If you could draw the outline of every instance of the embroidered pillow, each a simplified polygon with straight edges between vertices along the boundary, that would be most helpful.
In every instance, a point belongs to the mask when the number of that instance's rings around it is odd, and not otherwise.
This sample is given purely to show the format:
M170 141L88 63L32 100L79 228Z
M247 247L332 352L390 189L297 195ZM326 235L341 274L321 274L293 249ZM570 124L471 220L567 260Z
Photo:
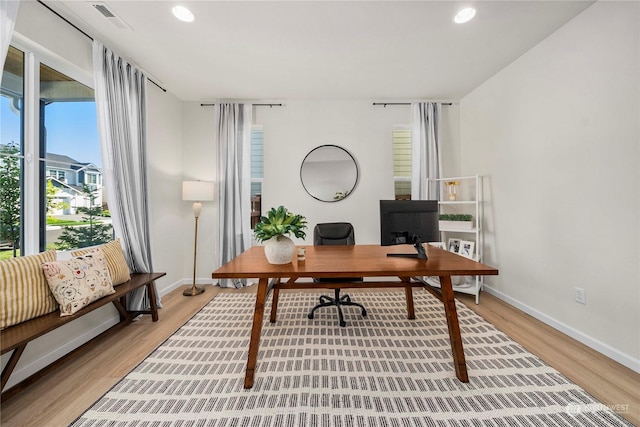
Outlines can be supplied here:
M0 329L55 311L58 306L48 286L41 268L42 263L56 260L56 250L51 250L35 255L17 257L6 260L0 262Z
M52 292L60 307L61 316L72 315L90 303L107 295L115 293L109 273L104 253L99 249L84 256L80 256L64 261L46 262L42 264L42 270Z
M125 259L121 244L119 238L113 241L95 248L83 249L70 252L72 256L82 256L101 248L106 258L106 260L111 279L114 286L118 285L130 280L130 272L129 267Z

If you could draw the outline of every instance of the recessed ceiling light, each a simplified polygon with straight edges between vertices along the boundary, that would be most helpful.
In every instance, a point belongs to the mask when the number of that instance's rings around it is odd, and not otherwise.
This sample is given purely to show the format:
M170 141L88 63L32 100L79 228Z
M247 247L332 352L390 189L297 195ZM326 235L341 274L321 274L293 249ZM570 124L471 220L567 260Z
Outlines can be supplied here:
M193 14L190 10L183 6L176 6L172 8L172 12L175 17L180 20L186 22L193 22L195 18Z
M456 14L454 18L454 22L459 24L467 22L472 19L475 15L476 13L476 9L471 7L468 7L461 10Z

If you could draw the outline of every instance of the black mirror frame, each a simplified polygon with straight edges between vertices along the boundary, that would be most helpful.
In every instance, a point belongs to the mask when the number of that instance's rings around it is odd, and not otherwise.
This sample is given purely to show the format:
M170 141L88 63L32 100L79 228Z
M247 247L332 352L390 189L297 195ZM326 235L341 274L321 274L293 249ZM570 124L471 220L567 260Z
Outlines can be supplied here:
M301 164L300 169L300 181L303 187L307 193L313 198L319 201L329 203L339 202L339 201L343 200L353 193L359 181L359 168L354 156L350 152L344 148L337 145L331 144L325 144L314 148L306 155ZM312 193L307 187L304 182L303 175L303 169L305 162L309 156L317 150L322 148L326 148L331 147L341 150L348 155L351 159L355 168L356 177L352 187L344 197L336 199L331 200L327 200L321 199Z

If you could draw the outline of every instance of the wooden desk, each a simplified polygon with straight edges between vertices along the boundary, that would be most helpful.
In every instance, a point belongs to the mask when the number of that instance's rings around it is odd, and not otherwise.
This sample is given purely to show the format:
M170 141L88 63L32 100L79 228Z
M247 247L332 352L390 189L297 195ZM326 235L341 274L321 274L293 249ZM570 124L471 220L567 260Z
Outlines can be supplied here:
M212 273L213 278L259 278L244 385L245 388L252 388L257 358L266 297L270 289L269 278L274 291L271 316L271 321L275 322L279 289L326 288L354 288L399 287L405 289L409 320L414 318L412 287L419 283L443 302L447 321L457 378L463 382L469 382L451 280L452 275L497 275L499 270L432 246L425 245L429 260L410 258L386 257L390 253L417 253L411 245L386 246L372 245L354 245L352 246L306 246L306 261L300 262L294 259L293 263L282 265L272 265L267 262L262 246L253 247ZM365 277L364 282L331 283L296 282L301 278L315 278ZM435 289L421 282L412 282L411 277L440 276L441 289ZM373 281L366 278L398 277L400 281Z

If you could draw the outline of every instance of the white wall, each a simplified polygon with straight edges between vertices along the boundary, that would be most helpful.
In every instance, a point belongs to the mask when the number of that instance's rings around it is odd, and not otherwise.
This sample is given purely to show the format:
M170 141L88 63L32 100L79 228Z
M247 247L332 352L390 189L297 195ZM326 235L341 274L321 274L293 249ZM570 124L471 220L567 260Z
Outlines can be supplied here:
M293 212L306 216L309 226L309 234L303 243L312 244L312 231L315 224L323 222L344 221L354 224L357 243L379 244L379 199L394 199L392 152L392 130L395 125L408 125L410 121L410 106L373 106L373 100L297 100L287 102L284 107L274 108L257 107L254 113L255 123L263 125L265 150L265 172L263 192L263 211L283 204ZM314 148L326 144L338 145L349 151L356 160L359 170L359 179L357 187L347 198L338 202L321 202L308 195L300 181L300 166L305 156ZM448 142L448 147L456 147L458 123L457 106L443 106L443 139ZM454 163L455 150L451 148L444 152L445 171Z
M639 115L639 4L635 2L598 2L461 100L461 167L464 174L484 174L488 176L485 186L487 215L485 261L500 268L500 276L487 280L497 294L636 370L640 367L640 298ZM574 286L586 290L586 306L574 302Z
M182 102L183 131L182 144L183 165L183 180L215 181L216 173L216 162L213 142L214 128L214 108L210 106L202 107L201 103L191 102ZM197 267L196 283L212 283L211 273L219 267L218 254L216 250L218 238L217 199L217 194L214 194L214 202L203 202L198 226ZM188 283L192 283L193 275L194 232L195 224L191 202L182 202L184 206L182 219L187 225L187 230L181 241L183 252L188 255L183 266L184 277L189 278Z
M323 222L344 221L354 224L357 243L379 243L379 199L394 199L392 152L392 126L410 123L409 107L399 106L385 108L373 105L372 101L319 100L315 101L289 101L283 107L273 108L257 107L254 115L256 123L263 125L264 133L265 171L262 204L264 211L282 204L294 213L305 215L309 225L307 238L297 244L313 244L312 231L315 224ZM357 162L359 177L357 186L347 198L337 202L321 202L307 194L300 180L300 166L305 156L314 148L325 144L338 145L350 152Z
M193 226L194 222L190 204L181 200L181 185L183 177L183 144L184 140L182 122L182 102L169 92L164 92L149 81L146 88L147 100L147 143L149 190L149 216L151 224L150 235L154 270L168 273L155 283L161 295L166 293L182 282L185 277L190 277L188 267L193 258ZM184 243L191 243L190 250L185 250Z
M354 224L357 243L379 244L379 200L394 198L392 154L392 131L394 126L410 124L410 106L373 106L373 100L289 100L281 107L254 107L254 124L263 125L265 173L262 196L262 213L281 204L293 212L305 216L309 224L306 240L294 239L297 244L313 244L313 227L319 222L346 221ZM307 194L300 180L300 166L304 158L312 149L325 144L333 144L343 147L353 155L359 167L359 182L349 197L338 202L320 202ZM213 107L203 107L197 102L183 102L183 154L185 179L215 180L215 154L213 144ZM214 247L218 238L217 201L204 204L199 223L198 246L198 283L211 282L210 273L219 267L218 254ZM447 142L443 157L444 171L455 170L459 162L458 133L459 109L457 105L443 107L443 140ZM193 253L192 239L186 239L184 249L186 253Z

